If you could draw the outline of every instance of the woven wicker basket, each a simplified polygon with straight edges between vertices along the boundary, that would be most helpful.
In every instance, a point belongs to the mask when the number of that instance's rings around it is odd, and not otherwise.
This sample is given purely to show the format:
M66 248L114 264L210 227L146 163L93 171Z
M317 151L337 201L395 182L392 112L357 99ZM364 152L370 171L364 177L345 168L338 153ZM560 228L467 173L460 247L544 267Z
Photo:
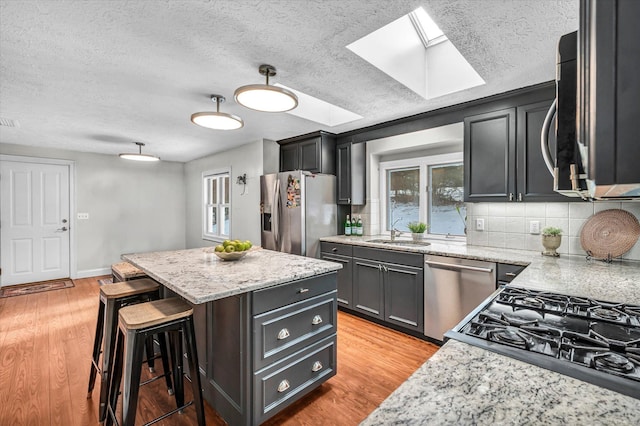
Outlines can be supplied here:
M583 248L589 256L599 259L611 259L621 256L632 248L636 243L640 235L640 224L637 218L632 214L624 210L618 209L610 209L598 213L589 218L582 228L580 236L580 241Z

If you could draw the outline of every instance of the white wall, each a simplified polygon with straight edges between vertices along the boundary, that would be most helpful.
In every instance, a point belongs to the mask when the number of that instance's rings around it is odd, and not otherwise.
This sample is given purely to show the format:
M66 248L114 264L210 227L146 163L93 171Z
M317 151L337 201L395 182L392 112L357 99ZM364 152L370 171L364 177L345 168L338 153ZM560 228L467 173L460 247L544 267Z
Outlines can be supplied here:
M580 233L586 221L594 214L604 210L613 209L622 209L634 214L640 221L640 203L634 202L596 202L592 203L584 202L523 203L513 202L509 203L467 203L467 244L478 245L511 249L522 249L538 251L542 251L541 236L529 233L529 222L534 221L540 221L540 229L549 226L560 227L563 231L562 244L557 251L562 254L587 255L580 244ZM640 260L640 242L636 244L623 258L628 259ZM485 231L475 231L475 223L478 218L484 219Z
M158 250L181 249L185 247L185 195L184 164L175 162L142 163L124 160L115 156L5 144L0 144L1 154L72 160L75 164L76 212L90 213L90 220L75 221L76 257L78 277L92 276L110 273L110 265L120 261L120 255L124 253Z
M231 202L232 206L231 217L231 239L249 240L258 245L260 244L260 216L259 212L260 194L260 177L265 171L272 172L278 170L277 157L274 153L274 149L277 153L278 146L275 142L266 140L259 140L234 149L192 161L185 165L186 219L186 247L191 248L209 246L216 243L202 239L202 173L210 170L231 167ZM236 184L237 176L247 173L247 184L245 189L242 185Z

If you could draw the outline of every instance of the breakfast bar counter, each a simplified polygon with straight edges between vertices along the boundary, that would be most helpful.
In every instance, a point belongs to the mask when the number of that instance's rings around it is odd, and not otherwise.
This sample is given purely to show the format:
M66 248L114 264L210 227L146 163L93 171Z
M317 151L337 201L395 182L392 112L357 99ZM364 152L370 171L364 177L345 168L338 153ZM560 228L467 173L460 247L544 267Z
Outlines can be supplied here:
M311 391L336 374L337 286L336 273L342 266L336 263L257 248L253 248L241 260L223 261L209 248L122 255L123 259L135 265L164 286L164 297L179 296L193 305L199 367L204 397L226 422L233 425L249 425L260 424Z

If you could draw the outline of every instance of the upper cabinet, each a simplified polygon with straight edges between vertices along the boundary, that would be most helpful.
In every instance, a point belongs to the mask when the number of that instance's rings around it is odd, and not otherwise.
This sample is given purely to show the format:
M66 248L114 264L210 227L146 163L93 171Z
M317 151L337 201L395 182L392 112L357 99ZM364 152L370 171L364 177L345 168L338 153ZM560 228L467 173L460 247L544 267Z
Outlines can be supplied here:
M279 141L280 149L280 171L304 170L314 173L335 174L335 149L336 139L335 135L321 131Z
M473 202L514 201L570 201L565 197L553 192L553 180L544 163L540 146L540 136L544 119L553 100L515 106L464 118L465 201ZM552 152L555 144L555 137L551 129L550 140Z
M366 148L365 143L359 143L355 144L349 143L342 143L337 146L336 151L337 194L337 203L348 205L364 205L366 185L365 180L365 154Z

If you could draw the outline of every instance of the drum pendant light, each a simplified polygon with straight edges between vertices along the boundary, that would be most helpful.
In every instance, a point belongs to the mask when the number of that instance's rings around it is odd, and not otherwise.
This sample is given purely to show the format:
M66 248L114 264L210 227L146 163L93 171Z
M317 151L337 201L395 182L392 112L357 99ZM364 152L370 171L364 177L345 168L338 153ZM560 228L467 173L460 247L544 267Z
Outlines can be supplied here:
M276 76L276 68L270 65L262 64L259 68L259 74L266 76L266 84L256 84L239 87L234 94L235 101L250 109L266 112L285 112L296 108L298 104L298 99L296 95L289 90L276 86L269 85L269 77Z
M216 105L216 112L199 112L191 115L191 121L195 124L206 128L218 130L234 130L243 127L244 123L240 117L232 114L220 112L220 103L225 102L225 97L220 95L211 95L211 99Z
M124 159L138 161L144 161L149 162L158 161L161 159L158 157L153 155L143 154L141 153L142 146L145 146L145 144L141 142L132 142L137 145L139 149L139 153L119 153L119 157Z

